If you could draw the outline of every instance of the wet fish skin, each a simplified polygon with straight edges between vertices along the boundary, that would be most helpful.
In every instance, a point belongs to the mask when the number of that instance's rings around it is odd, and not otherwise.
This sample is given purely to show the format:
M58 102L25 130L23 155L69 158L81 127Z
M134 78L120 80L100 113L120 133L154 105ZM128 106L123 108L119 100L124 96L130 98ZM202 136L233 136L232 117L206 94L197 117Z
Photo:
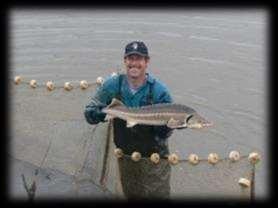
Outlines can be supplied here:
M117 117L127 121L127 127L132 127L138 124L151 125L158 126L162 125L166 125L170 128L175 129L180 129L187 128L198 129L206 127L213 125L212 124L199 115L195 110L187 106L178 104L157 104L145 106L134 108L135 107L130 108L126 107L122 102L114 98L111 103L111 104L106 107L101 111L107 114L105 120L113 119L113 118Z

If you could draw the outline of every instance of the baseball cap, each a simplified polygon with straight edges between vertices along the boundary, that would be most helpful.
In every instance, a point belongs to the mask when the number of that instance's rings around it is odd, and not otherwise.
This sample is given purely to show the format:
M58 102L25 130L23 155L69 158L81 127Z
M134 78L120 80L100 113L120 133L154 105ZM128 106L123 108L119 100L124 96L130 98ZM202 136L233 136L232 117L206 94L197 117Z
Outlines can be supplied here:
M124 58L125 57L126 57L132 54L137 54L142 56L149 57L148 52L148 50L145 44L143 43L145 42L138 41L134 41L126 45L125 50Z

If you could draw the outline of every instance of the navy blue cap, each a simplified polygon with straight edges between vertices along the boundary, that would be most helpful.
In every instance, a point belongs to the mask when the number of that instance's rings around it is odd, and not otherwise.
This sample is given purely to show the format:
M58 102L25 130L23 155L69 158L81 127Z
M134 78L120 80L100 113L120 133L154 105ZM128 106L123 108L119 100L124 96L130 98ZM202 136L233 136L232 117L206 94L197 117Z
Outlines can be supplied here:
M148 53L148 49L144 43L145 42L136 41L134 41L126 45L124 57L126 57L133 54L137 54L145 57L149 57Z

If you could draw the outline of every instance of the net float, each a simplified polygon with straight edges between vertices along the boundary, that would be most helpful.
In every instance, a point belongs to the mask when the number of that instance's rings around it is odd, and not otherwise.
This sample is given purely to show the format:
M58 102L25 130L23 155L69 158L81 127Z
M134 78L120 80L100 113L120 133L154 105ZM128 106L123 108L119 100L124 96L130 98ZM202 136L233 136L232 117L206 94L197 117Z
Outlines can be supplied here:
M19 76L15 76L14 80L15 84L19 84L22 80L23 79Z
M195 165L199 163L199 159L198 155L194 154L190 154L188 158L189 162L194 165Z
M30 83L29 83L32 88L36 88L37 87L37 83L36 80L31 80Z
M141 158L141 153L137 152L133 152L131 156L131 159L136 162L140 160Z
M105 80L101 77L97 77L96 82L98 85L102 85L104 81Z
M218 154L214 153L210 153L208 157L208 162L211 164L215 164L219 161L219 157Z
M240 178L238 182L240 186L241 185L243 187L250 187L251 183L249 179L244 178Z
M160 157L158 153L154 153L150 156L150 160L154 163L156 164L159 163Z
M82 80L81 82L80 80L80 85L81 89L85 89L89 87L87 86L89 86L87 81L86 80Z
M260 160L260 156L257 152L253 152L249 154L248 159L252 164L255 164L259 162Z
M124 154L123 153L122 149L118 148L117 147L114 151L115 156L118 158L122 158Z
M240 155L239 152L234 150L235 151L231 151L229 154L229 159L234 162L239 160L240 159Z
M73 87L71 83L69 82L65 82L64 87L65 90L69 91L73 89Z
M178 163L179 162L179 158L177 154L173 153L174 154L170 154L168 157L168 161L172 164L174 165Z
M55 87L53 82L52 81L48 81L46 84L48 90L50 91L54 90Z

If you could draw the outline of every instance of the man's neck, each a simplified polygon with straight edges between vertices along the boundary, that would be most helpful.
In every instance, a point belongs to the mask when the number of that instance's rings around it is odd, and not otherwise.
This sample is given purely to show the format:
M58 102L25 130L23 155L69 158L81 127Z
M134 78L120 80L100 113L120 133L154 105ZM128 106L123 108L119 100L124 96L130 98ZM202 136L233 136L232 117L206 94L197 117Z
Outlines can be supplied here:
M136 89L143 85L145 83L147 75L145 74L144 76L140 77L139 77L135 79L131 77L128 77L128 82L131 88Z

